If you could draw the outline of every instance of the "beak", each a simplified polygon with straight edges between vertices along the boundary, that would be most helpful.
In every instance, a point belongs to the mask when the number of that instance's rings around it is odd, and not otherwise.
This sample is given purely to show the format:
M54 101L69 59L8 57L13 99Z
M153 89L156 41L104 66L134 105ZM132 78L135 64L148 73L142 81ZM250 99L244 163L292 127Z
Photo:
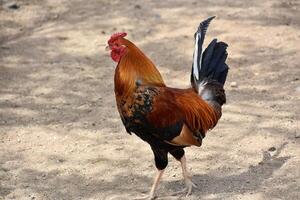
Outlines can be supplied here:
M105 48L105 51L109 51L110 49L111 48L107 45Z

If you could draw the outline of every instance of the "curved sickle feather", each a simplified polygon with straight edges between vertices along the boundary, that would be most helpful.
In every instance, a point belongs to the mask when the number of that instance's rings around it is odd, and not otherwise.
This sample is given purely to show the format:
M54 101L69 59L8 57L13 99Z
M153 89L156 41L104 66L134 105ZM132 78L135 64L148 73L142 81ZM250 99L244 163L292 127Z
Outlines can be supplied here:
M193 55L192 73L191 76L191 83L196 90L198 91L199 80L201 68L202 60L202 51L203 53L202 47L208 27L210 23L215 17L216 16L212 16L200 23L200 24L195 34L194 33L195 43L195 47Z

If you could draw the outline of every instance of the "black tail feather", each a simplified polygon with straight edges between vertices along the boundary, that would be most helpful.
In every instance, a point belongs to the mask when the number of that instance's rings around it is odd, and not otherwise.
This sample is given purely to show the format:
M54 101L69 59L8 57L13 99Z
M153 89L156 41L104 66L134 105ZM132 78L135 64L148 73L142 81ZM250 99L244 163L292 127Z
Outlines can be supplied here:
M208 46L202 54L202 49L203 41L210 21L215 17L211 17L201 23L200 24L196 33L195 32L195 36L196 44L195 42L194 60L192 68L191 79L191 83L194 89L199 93L199 86L203 80L211 79L216 81L223 85L225 83L228 71L228 67L226 63L227 55L228 55L227 50L228 45L223 42L218 42L217 39L212 40Z
M226 43L222 42L218 42L214 45L208 46L203 55L203 59L207 59L206 60L205 64L203 61L203 67L201 71L200 80L201 81L205 78L207 78L215 80L221 83L224 85L226 78L227 73L228 71L228 67L226 63L225 64L228 54L226 50L228 45ZM213 53L207 58L206 57L206 51L209 51ZM225 76L225 81L224 78L224 74ZM213 48L212 50L209 48ZM218 79L221 78L221 80Z
M206 49L205 50L203 54L203 60L202 65L203 63L202 70L203 71L207 71L209 68L209 64L213 56L214 50L215 47L217 43L217 39L213 39ZM200 75L202 76L201 73ZM202 79L204 76L203 74L203 76Z
M198 90L199 84L200 83L199 80L200 72L202 65L203 58L202 57L202 47L205 37L206 32L210 23L215 17L216 16L212 16L200 23L198 28L195 34L194 33L195 41L195 48L193 56L193 61L191 77L191 83L196 90Z

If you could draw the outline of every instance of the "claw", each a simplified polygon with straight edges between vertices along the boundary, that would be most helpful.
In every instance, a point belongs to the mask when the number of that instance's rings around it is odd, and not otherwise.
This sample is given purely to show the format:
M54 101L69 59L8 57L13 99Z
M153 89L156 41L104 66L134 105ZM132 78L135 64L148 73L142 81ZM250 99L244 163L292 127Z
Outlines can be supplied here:
M197 185L195 183L194 184L190 178L186 178L185 182L187 191L186 197L187 197L192 193L192 189L195 188L197 188Z
M182 168L183 176L185 181L187 192L186 196L189 196L191 194L193 186L195 188L197 188L197 185L194 183L192 181L187 170L186 161L185 155L184 154L180 160Z
M190 178L187 178L185 181L185 186L187 186L183 189L179 191L175 192L172 193L171 196L182 195L184 193L186 193L185 197L186 196L187 198L190 194L191 196L192 190L192 188L198 188L196 184L193 182L192 181Z

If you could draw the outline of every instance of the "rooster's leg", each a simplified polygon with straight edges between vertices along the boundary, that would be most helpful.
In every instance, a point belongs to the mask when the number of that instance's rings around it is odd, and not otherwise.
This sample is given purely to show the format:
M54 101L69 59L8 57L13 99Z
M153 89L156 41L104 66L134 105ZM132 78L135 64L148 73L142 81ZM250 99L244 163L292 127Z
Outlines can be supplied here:
M154 180L154 182L151 188L149 196L149 199L154 199L155 197L155 192L158 186L160 180L163 174L164 170L158 170L157 174Z
M186 162L186 158L184 154L180 159L181 167L182 167L182 171L186 186L187 191L187 195L185 196L189 196L191 194L193 186L195 188L197 188L197 186L193 183L187 170Z
M134 198L134 200L152 200L156 198L155 193L155 192L157 188L161 178L163 174L164 170L160 170L158 169L157 175L155 177L154 182L151 188L149 195L146 195L142 197Z
M193 186L195 189L196 187L196 185L192 182L189 174L187 168L186 164L186 160L185 153L183 148L178 148L171 151L169 152L179 161L180 161L182 169L184 179L186 186L187 187L183 190L174 193L171 195L177 195L182 193L186 191L187 191L187 195L185 196L189 196L191 194Z
M152 186L150 191L149 196L147 196L140 199L148 199L150 200L155 199L156 196L155 195L156 190L163 174L164 170L166 167L168 163L168 159L167 154L168 152L162 149L160 149L156 147L151 146L152 150L154 154L155 165L158 171L157 170L157 175L155 176L153 185Z

